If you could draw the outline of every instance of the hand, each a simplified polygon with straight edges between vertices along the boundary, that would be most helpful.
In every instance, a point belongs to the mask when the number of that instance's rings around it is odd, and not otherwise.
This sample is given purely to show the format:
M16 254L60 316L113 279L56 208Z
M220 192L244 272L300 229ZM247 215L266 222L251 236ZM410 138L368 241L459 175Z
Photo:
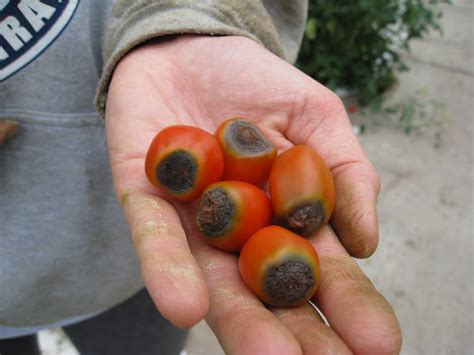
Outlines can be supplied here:
M239 37L204 37L184 36L141 46L130 53L117 66L110 86L106 114L107 135L115 188L129 222L134 243L141 262L144 281L159 311L177 326L190 327L204 316L226 352L233 354L277 354L350 353L375 354L396 353L400 350L401 336L396 318L388 302L380 295L350 256L367 257L376 249L378 237L375 205L379 188L378 176L358 143L342 104L333 93L251 40ZM336 209L331 223L336 233L328 226L310 239L320 254L322 273L321 285L314 300L332 325L326 327L310 305L293 309L266 309L240 280L236 255L222 252L208 245L197 236L193 226L192 205L168 201L147 180L144 173L144 161L148 146L155 134L165 127L174 124L195 125L211 132L225 119L237 115L254 119L281 151L297 144L306 144L314 148L324 159L334 175L337 195Z
M8 138L15 134L18 128L18 124L16 121L6 120L0 120L0 147L5 143Z

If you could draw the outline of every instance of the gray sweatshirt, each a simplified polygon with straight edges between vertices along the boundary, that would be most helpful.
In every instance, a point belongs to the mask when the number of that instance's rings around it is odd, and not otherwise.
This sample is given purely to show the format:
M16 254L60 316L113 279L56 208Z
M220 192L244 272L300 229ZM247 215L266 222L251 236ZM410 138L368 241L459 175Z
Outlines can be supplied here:
M273 52L291 62L295 60L303 32L307 6L306 1L210 0L200 1L96 0L0 0L0 119L14 119L20 123L19 133L0 148L0 339L3 330L36 326L61 325L75 319L102 311L123 301L143 287L137 258L130 239L128 228L114 195L108 161L103 121L97 111L103 114L106 103L107 90L114 66L130 49L147 39L168 34L193 33L212 35L240 35L254 39Z

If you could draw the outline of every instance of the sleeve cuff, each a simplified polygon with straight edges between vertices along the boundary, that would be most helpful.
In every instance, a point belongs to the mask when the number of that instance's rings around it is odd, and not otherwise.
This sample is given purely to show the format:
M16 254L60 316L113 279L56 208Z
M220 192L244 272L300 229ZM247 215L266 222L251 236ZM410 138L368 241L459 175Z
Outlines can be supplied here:
M234 35L243 36L255 40L280 57L289 60L288 56L279 41L277 32L269 16L261 6L254 4L249 5L249 1L241 1L241 9L237 9L218 2L213 7L195 4L178 6L159 3L154 3L144 6L133 5L118 15L113 12L108 31L105 48L105 65L98 86L94 102L97 110L104 118L108 90L113 71L120 59L136 46L151 39L167 35L186 34L221 35Z

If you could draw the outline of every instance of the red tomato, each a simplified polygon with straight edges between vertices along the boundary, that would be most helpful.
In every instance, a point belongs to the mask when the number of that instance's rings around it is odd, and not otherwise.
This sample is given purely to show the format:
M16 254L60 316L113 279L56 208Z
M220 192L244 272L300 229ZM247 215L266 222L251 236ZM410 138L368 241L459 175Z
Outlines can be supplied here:
M222 151L215 137L211 134L197 127L181 125L174 125L164 129L155 136L148 150L145 163L145 171L150 182L168 195L178 200L187 201L197 198L208 185L219 180L223 172L224 163Z
M278 307L288 307L300 305L312 298L318 286L320 278L320 270L319 257L312 245L305 239L281 227L275 226L268 226L256 232L247 242L242 249L239 258L239 270L242 278L248 287L267 305Z
M274 160L277 154L277 150L273 143L264 136L262 132L256 124L244 118L236 117L223 122L214 133L223 149L225 165L224 169L223 180L237 180L251 183L260 186L266 183Z
M335 190L333 178L330 171L321 158L314 150L307 146L300 145L289 149L278 156L273 165L269 180L269 187L273 210L279 224L303 236L309 236L313 234L322 226L328 222L333 212L335 203Z
M256 186L245 182L235 181L222 181L210 185L202 194L196 217L196 221L198 229L206 241L218 248L227 251L239 251L250 236L258 230L270 224L272 215L272 211L270 201L264 192Z

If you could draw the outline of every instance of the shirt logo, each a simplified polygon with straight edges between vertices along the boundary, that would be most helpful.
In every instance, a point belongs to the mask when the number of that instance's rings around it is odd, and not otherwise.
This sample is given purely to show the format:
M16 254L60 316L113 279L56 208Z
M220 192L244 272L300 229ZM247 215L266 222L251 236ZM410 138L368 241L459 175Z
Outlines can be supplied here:
M0 0L0 82L11 76L31 62L47 48L57 37L67 25L72 17L80 0Z

